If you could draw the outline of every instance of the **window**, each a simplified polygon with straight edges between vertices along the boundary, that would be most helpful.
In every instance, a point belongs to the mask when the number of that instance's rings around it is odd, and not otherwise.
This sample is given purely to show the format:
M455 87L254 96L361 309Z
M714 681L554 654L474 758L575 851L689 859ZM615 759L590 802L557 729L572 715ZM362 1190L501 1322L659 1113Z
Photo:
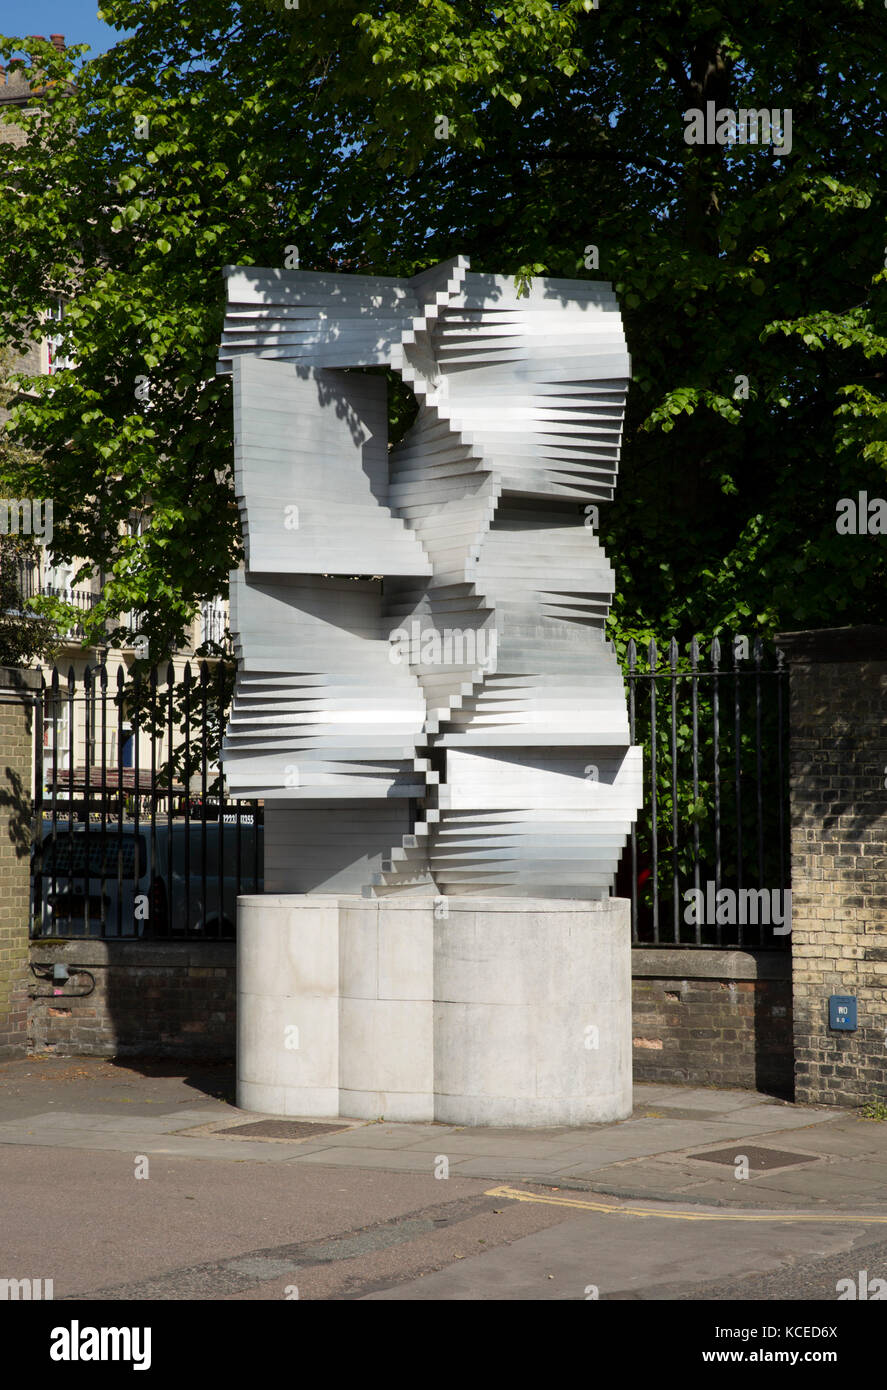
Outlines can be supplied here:
M52 778L54 754L58 773L70 770L70 713L71 707L65 691L45 691L43 731L43 751L44 785Z
M75 365L74 360L61 353L61 335L50 331L47 336L48 370L49 375L71 368ZM46 318L47 326L51 329L52 325L60 325L64 316L64 304L62 300L57 300L48 311Z

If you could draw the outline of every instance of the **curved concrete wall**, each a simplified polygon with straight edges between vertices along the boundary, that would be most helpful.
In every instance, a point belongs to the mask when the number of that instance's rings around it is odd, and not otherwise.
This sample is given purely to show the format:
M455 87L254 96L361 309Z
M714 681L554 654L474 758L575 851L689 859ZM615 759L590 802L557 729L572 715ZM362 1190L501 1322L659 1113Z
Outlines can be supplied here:
M238 912L238 1106L267 1114L328 1116L522 1127L583 1124L626 1118L631 1112L631 997L629 904L617 898L594 903L544 899L359 898L312 895L241 897Z

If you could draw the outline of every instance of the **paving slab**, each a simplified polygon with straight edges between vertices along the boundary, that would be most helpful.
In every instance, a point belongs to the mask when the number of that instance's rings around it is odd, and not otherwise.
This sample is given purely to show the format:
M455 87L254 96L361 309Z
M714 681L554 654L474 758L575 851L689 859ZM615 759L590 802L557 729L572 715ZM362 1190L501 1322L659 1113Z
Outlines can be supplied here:
M845 1201L860 1197L883 1202L887 1201L887 1192L882 1182L867 1178L864 1168L857 1171L838 1171L820 1168L813 1170L784 1170L778 1174L764 1174L765 1181L755 1184L759 1192L783 1192L796 1193L815 1203L826 1202L838 1196Z
M841 1163L847 1172L854 1171L863 1172L868 1180L883 1183L886 1196L887 1194L887 1162L874 1160L870 1158L860 1159L836 1159L833 1155L823 1160L832 1164Z
M812 1112L805 1107L796 1110L792 1107L782 1106L748 1106L733 1114L726 1122L754 1126L761 1131L798 1128L832 1123L836 1117L833 1110L821 1110Z
M457 1170L460 1176L474 1176L500 1179L505 1178L511 1173L519 1174L523 1178L551 1178L554 1182L560 1170L553 1167L549 1159L500 1158L488 1157L469 1158L459 1162Z
M655 1099L665 1106L667 1096L682 1108L708 1110L724 1113L733 1110L765 1105L776 1109L789 1103L763 1097L760 1092L710 1088L684 1087L673 1087L664 1093L646 1083L638 1083L634 1089L635 1108Z
M304 1155L295 1155L288 1161L312 1165L318 1164L336 1167L379 1169L391 1171L434 1174L434 1155L427 1152L417 1153L411 1150L389 1150L348 1148L332 1146L327 1150ZM461 1174L463 1159L450 1159L449 1168L451 1172L458 1170Z
M834 1123L829 1126L811 1126L809 1135L804 1133L801 1126L793 1131L785 1129L766 1131L767 1142L775 1145L782 1142L802 1144L806 1147L815 1147L820 1153L838 1156L854 1156L887 1159L887 1122L877 1125L859 1121L853 1116L845 1113L835 1117Z
M218 1140L180 1139L167 1134L127 1132L121 1133L94 1129L82 1130L63 1128L56 1132L46 1129L33 1132L24 1129L15 1137L4 1136L0 1143L12 1147L38 1147L93 1151L111 1151L152 1156L171 1156L232 1161L254 1160L264 1163L282 1162L295 1156L298 1145L273 1145L260 1142L243 1141L235 1147Z
M423 1144L431 1147L457 1132L447 1126L409 1124L380 1126L374 1122L351 1121L355 1128L325 1136L328 1141L334 1141L338 1147L354 1144L361 1148L390 1149L413 1149Z
M95 1114L91 1115L80 1112L53 1111L40 1113L12 1122L0 1123L0 1142L8 1135L15 1135L25 1129L33 1133L40 1131L65 1129L114 1133L132 1132L147 1133L171 1133L180 1129L206 1123L209 1118L217 1119L216 1113L203 1110L174 1115L164 1114L137 1115L129 1112L121 1115Z
M596 1170L591 1176L574 1171L557 1175L560 1182L572 1179L578 1186L585 1186L583 1178L587 1179L587 1191L626 1199L663 1200L683 1198L696 1204L731 1207L757 1211L778 1206L787 1210L800 1209L809 1210L811 1203L806 1194L787 1192L771 1186L759 1191L757 1183L751 1179L743 1183L741 1192L738 1184L727 1179L714 1177L708 1178L685 1174L678 1178L655 1171L650 1173L646 1169L629 1174L612 1170ZM856 1208L862 1206L884 1211L883 1205L872 1204L859 1195L848 1191L846 1205Z
M451 1133L410 1143L408 1147L410 1152L442 1152L469 1157L494 1156L498 1157L559 1160L579 1147L586 1151L594 1143L593 1139L584 1136L582 1131L574 1131L571 1139L541 1141L529 1134L518 1132L493 1135L487 1130L479 1130L473 1134L468 1132Z

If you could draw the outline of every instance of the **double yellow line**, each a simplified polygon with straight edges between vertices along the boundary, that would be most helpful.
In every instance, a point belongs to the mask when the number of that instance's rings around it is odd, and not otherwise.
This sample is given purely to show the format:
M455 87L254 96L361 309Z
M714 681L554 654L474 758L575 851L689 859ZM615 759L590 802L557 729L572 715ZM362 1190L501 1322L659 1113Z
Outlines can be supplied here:
M699 1212L684 1210L660 1210L612 1203L536 1193L507 1186L500 1186L489 1190L484 1194L495 1198L570 1208L598 1213L647 1218L693 1221L724 1221L757 1223L796 1222L851 1224L887 1224L887 1216L870 1216L845 1214L795 1212L791 1213Z

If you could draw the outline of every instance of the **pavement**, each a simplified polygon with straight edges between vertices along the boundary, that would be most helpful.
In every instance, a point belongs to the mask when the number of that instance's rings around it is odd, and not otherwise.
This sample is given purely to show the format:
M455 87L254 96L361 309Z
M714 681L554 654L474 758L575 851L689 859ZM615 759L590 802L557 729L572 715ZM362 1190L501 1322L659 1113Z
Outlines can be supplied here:
M887 1276L887 1124L828 1107L797 1105L754 1092L676 1085L637 1085L632 1119L587 1127L517 1130L307 1118L298 1132L235 1107L230 1066L36 1056L0 1065L0 1277L53 1277L56 1299L515 1299L835 1297L839 1279Z

